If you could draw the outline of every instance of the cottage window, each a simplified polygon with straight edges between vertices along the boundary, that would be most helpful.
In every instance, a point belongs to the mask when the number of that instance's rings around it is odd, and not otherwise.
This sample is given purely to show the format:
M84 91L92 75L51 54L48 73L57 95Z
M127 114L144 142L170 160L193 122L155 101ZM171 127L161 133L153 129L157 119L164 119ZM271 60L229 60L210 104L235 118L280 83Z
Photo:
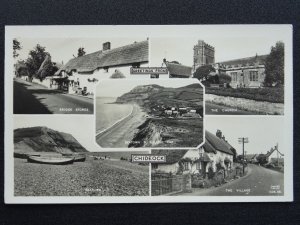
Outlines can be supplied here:
M132 66L134 68L140 68L140 63L133 63Z
M150 164L152 165L152 169L158 169L158 164Z
M250 71L250 81L258 81L258 71Z
M237 80L237 72L231 72L230 74L233 82L236 82Z
M184 170L189 170L189 162L184 162Z
M109 71L109 67L104 67L104 69L103 67L104 71L108 73Z
M199 170L201 169L201 162L200 161L196 163L196 169Z

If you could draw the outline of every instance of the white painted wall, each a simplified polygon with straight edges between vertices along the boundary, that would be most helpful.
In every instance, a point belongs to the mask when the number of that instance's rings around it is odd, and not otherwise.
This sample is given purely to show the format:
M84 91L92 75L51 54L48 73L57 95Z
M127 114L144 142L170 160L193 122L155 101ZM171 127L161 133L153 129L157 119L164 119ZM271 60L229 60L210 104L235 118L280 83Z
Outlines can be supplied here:
M157 163L158 167L157 169L154 169L154 171L162 171L168 173L175 173L177 172L179 167L178 163L173 163L175 164L158 164Z
M223 163L224 165L224 161L226 157L230 159L232 163L233 161L233 155L228 154L220 151L217 151L216 155L215 153L207 153L208 155L211 160L210 164L209 162L206 168L206 172L208 172L208 168L211 167L212 167L214 172L216 172L216 163L217 165L220 161L222 165ZM203 150L204 151L203 147L201 147Z

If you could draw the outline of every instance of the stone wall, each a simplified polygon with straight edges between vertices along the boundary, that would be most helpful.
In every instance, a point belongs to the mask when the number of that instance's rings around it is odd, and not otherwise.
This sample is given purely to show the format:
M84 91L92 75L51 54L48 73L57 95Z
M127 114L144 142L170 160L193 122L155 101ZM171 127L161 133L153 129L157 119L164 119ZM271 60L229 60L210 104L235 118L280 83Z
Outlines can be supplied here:
M236 108L241 110L245 110L258 113L269 114L276 114L283 115L284 113L284 104L280 103L272 103L264 101L258 101L242 98L238 98L226 96L220 96L212 94L205 94L205 101L210 102L217 104L231 107Z

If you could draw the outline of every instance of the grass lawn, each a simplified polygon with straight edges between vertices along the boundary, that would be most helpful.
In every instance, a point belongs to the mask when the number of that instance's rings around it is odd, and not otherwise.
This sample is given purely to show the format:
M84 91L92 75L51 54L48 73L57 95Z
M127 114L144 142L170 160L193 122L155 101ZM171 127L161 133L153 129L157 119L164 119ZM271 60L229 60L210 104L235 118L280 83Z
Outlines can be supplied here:
M265 101L275 103L284 103L284 87L274 87L254 88L239 88L235 89L231 88L217 88L207 87L205 90L207 95L208 94L213 94L228 97L226 96L232 97L249 99L259 101Z

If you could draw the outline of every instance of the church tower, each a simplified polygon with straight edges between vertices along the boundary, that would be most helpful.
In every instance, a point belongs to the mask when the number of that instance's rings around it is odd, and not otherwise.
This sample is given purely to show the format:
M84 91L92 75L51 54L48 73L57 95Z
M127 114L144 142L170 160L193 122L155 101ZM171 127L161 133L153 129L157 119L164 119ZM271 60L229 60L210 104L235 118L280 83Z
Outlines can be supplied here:
M215 49L214 47L209 45L202 40L199 40L197 44L195 45L193 49L194 51L194 64L193 68L194 72L198 67L205 65L215 64Z

